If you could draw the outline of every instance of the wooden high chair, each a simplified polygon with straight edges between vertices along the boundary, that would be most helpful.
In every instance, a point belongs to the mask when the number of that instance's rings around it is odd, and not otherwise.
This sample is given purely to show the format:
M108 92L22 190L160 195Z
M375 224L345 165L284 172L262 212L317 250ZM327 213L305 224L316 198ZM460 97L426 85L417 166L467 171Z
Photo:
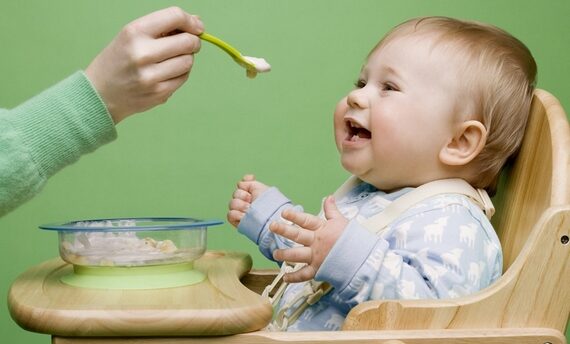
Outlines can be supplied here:
M570 305L570 127L564 111L554 96L542 90L536 90L522 148L513 165L508 168L505 185L501 187L495 201L498 211L493 220L503 246L505 274L493 285L473 295L449 300L388 300L364 302L350 311L341 332L266 332L260 331L228 336L206 337L72 337L53 335L52 342L56 344L71 343L128 343L133 344L156 343L337 343L431 344L440 343L469 343L566 344L564 333L569 317ZM258 271L246 272L240 281L252 290L259 292L271 282L277 271Z

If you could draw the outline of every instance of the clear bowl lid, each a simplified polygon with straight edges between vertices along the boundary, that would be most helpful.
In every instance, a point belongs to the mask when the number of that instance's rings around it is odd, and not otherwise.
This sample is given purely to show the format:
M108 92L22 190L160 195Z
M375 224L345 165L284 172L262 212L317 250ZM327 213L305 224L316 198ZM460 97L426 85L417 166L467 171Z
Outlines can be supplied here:
M223 224L223 221L217 220L202 220L185 217L145 217L141 218L115 218L99 219L81 220L59 223L39 225L39 229L69 232L119 232L124 231L128 232L143 231L162 231L195 229Z

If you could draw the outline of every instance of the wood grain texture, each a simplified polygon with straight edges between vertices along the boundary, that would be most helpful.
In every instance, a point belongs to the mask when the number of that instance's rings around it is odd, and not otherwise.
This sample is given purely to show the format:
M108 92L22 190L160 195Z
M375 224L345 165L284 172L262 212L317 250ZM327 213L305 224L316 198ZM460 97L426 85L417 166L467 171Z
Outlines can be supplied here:
M506 329L440 330L396 331L357 331L323 332L256 332L223 337L169 338L70 338L53 337L53 344L152 344L156 343L169 344L281 344L285 343L298 344L326 343L333 344L483 344L542 344L546 343L557 344L566 344L563 333L550 329L530 329Z
M239 278L246 274L251 266L251 259L248 254L240 253L207 252L204 256L195 262L195 268L205 273L208 277L201 283L185 287L143 290L101 290L71 287L58 280L63 274L70 273L72 267L58 258L33 267L20 276L11 287L9 294L9 306L12 317L20 326L31 331L66 336L149 336L172 335L215 335L241 333L257 330L264 327L271 319L272 309L269 303L240 283Z

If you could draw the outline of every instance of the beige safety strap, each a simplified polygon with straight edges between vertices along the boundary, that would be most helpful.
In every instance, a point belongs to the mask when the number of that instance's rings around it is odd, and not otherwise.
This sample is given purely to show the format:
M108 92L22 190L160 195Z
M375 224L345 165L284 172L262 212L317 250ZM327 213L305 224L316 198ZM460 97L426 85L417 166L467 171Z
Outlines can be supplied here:
M377 233L397 218L408 209L426 199L443 194L459 194L467 196L479 206L484 212L489 220L494 214L495 210L490 198L484 189L474 189L473 187L463 179L456 178L452 179L446 179L433 181L420 186L413 190L403 195L391 203L381 212L361 223L366 228L373 232Z
M490 220L495 210L490 198L484 189L475 189L464 180L456 178L433 181L420 186L390 203L383 211L361 223L366 228L374 233L379 233L404 212L416 204L424 200L440 194L459 194L467 196L481 208ZM332 286L325 282L319 282L311 280L305 291L282 306L274 320L267 328L268 330L279 331L284 330L295 321L307 307L314 304L322 297L332 290ZM269 297L270 292L278 285L284 274L302 268L305 264L295 264L293 267L290 263L284 262L280 272L272 283L266 287L262 295ZM353 175L334 193L335 199L339 200L362 181ZM269 300L274 306L278 303L288 283L282 282L274 296Z

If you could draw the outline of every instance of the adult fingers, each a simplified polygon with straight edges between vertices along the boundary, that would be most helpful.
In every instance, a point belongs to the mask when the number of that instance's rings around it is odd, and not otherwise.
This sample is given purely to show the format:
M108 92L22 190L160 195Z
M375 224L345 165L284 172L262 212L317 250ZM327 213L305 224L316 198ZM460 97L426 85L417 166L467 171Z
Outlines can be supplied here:
M311 262L312 256L312 250L308 247L292 247L294 248L282 249L278 249L273 252L273 259L280 261L285 261L297 263L307 263Z
M290 210L283 211L282 216L284 219L292 222L303 228L310 230L315 230L319 229L322 225L323 220L316 216L302 212Z
M309 246L313 243L314 237L314 232L306 230L300 227L295 225L291 225L281 222L274 222L270 224L269 229L274 233L291 240L295 242L305 246Z
M197 16L191 15L178 7L170 7L149 14L135 20L127 25L137 30L144 32L156 38L177 30L183 31L197 35L202 33L204 29L203 23L201 21Z
M167 36L150 41L145 49L149 54L148 58L149 62L160 62L176 56L193 54L199 52L201 45L201 41L197 36L184 32Z
M143 87L146 87L146 94L142 96L142 89L140 92L142 97L136 108L133 105L133 112L140 112L145 111L157 105L165 103L170 97L189 77L189 72L178 77L153 84L151 81L141 81Z
M153 100L155 106L156 105L166 102L169 98L189 77L188 72L177 77L167 80L159 82L158 83L155 88L151 91L154 95L151 99L150 95L148 99Z
M162 62L148 66L144 72L148 75L145 79L150 81L150 83L155 82L160 82L169 80L177 78L185 74L189 73L192 67L194 60L194 55L181 55L166 60Z

